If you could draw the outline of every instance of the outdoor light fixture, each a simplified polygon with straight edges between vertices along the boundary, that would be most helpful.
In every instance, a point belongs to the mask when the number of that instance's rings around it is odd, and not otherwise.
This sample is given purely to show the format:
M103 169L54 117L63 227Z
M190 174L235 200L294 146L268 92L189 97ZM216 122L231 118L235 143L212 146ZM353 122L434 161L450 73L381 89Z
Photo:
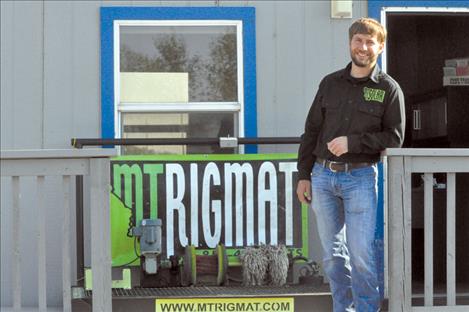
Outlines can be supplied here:
M331 0L331 18L352 18L352 11L353 5L352 0Z

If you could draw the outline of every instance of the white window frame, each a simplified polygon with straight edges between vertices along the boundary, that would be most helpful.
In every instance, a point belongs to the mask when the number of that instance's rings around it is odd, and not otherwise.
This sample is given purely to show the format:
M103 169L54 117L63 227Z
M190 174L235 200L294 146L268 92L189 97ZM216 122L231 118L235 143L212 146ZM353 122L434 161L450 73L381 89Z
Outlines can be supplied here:
M164 113L171 112L208 112L212 111L223 112L237 112L237 126L238 132L235 136L240 137L244 137L244 88L243 37L242 20L113 20L114 50L114 131L117 139L122 137L121 113L135 113L158 112ZM238 102L190 102L182 104L166 103L139 103L141 104L120 103L120 26L209 26L236 26L237 50L237 90Z

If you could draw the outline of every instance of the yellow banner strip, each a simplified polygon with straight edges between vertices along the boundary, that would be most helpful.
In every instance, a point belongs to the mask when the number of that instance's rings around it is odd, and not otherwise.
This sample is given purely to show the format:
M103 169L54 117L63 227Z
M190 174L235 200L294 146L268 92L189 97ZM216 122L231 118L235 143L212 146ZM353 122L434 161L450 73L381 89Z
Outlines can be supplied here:
M294 298L192 298L188 299L174 298L170 299L156 299L155 304L156 308L155 312L249 312L294 312Z

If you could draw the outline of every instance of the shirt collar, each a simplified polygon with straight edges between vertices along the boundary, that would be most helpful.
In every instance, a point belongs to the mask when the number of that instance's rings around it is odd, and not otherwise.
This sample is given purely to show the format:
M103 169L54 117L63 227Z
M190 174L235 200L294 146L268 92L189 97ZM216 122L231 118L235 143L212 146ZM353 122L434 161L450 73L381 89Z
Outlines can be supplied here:
M369 79L376 83L379 83L381 75L381 70L378 64L375 65L372 71L368 77L360 78L355 78L350 75L351 67L352 67L352 63L350 62L342 72L342 73L341 77L354 82L361 82L366 81Z

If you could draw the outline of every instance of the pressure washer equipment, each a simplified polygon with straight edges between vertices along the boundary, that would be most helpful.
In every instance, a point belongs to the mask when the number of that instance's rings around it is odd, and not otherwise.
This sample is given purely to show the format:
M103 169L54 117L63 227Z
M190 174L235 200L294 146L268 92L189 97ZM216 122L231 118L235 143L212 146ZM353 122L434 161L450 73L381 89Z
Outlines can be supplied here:
M140 249L141 255L143 259L142 268L147 274L156 274L158 270L158 266L162 264L158 262L157 257L161 254L162 246L162 233L161 226L162 228L162 223L161 219L143 219L140 225L132 229L133 236L139 237L140 245ZM163 264L164 268L167 265Z

